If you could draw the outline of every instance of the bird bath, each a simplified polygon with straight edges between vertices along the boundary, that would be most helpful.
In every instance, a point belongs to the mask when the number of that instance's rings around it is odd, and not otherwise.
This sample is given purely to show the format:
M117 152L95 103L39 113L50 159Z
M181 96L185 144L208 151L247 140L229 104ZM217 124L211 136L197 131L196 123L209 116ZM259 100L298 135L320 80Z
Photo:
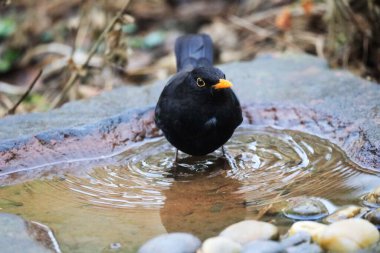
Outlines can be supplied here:
M340 148L326 140L315 136L297 131L255 127L246 125L239 128L232 139L226 144L227 156L223 158L221 152L216 152L204 157L189 157L182 154L177 165L173 164L174 150L162 136L135 144L119 154L105 159L72 162L42 167L29 171L11 173L0 178L0 207L2 212L18 214L29 220L36 220L49 226L54 230L63 252L97 252L108 249L114 245L119 245L124 252L134 252L143 242L160 233L179 231L190 232L203 239L218 234L224 227L247 218L271 219L274 224L285 229L293 223L278 211L272 211L259 217L261 210L268 208L274 203L281 206L289 198L299 196L312 196L321 198L331 212L340 206L350 204L360 204L360 197L380 184L380 178L371 171L363 168L350 161Z
M378 173L380 169L379 104L380 90L378 85L356 78L345 72L328 70L325 63L317 58L301 55L284 55L280 57L259 57L254 61L220 66L236 87L236 92L243 105L244 122L226 146L227 155L224 159L219 150L205 157L193 158L180 154L179 165L173 164L174 150L160 134L153 123L153 109L145 105L156 103L163 86L163 81L148 87L124 87L87 101L71 103L51 112L10 117L0 119L0 212L17 214L28 220L40 222L52 228L63 252L134 252L144 242L152 237L166 232L185 231L193 233L202 239L217 234L228 225L246 219L258 219L274 222L283 232L294 222L281 214L287 199L298 196L310 196L319 198L330 213L340 206L351 204L362 205L361 197L380 185Z

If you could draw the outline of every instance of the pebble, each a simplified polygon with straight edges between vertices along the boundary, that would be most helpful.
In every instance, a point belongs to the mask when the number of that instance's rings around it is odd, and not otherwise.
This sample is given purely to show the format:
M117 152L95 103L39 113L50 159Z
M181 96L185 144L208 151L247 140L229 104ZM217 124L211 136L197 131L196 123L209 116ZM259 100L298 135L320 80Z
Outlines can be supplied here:
M246 244L243 249L241 253L287 253L286 249L283 245L278 242L267 240L257 240Z
M311 235L308 233L304 231L303 231L293 234L293 235L286 238L284 238L281 240L281 244L286 248L288 248L294 246L295 246L306 243L309 244L311 241Z
M366 214L365 219L372 223L374 225L378 228L380 228L380 208L377 208Z
M19 252L26 253L44 253L61 252L57 241L51 229L45 225L34 221L27 221L19 216L13 214L3 213L0 212L0 253L15 253Z
M143 245L142 245L138 251L138 253L195 253L200 246L201 246L201 242L198 238L191 234L185 233L170 233L168 234L164 234L153 238L148 241Z
M251 241L258 240L263 240L276 239L278 236L278 228L270 223L260 221L252 220L246 220L231 225L224 229L220 234L220 236L230 238L230 239L243 245Z
M208 239L203 242L202 247L200 251L197 252L201 253L240 253L242 248L242 246L228 238L222 237L213 237Z
M375 208L379 208L380 206L380 186L374 190L363 197L363 204L367 206Z
M337 210L333 213L325 218L324 221L325 222L329 224L333 223L337 221L352 218L360 218L366 213L370 210L369 209L365 207L362 207L354 205L350 205L350 206L343 207Z
M287 248L287 253L321 253L323 252L320 246L316 244L304 243L300 244L299 245Z
M294 220L318 220L328 215L328 211L325 205L319 200L315 198L309 197L296 197L288 200L288 205L283 210L283 214L287 217Z
M376 227L366 220L362 219L353 218L353 219L342 220L331 224L324 230L319 239L319 243L326 251L337 252L355 252L361 249L365 249L373 245L379 240L379 233Z
M294 223L291 227L288 232L290 236L294 235L297 233L301 232L305 232L311 235L313 241L319 243L320 237L321 235L327 227L327 225L326 225L312 221L301 221Z

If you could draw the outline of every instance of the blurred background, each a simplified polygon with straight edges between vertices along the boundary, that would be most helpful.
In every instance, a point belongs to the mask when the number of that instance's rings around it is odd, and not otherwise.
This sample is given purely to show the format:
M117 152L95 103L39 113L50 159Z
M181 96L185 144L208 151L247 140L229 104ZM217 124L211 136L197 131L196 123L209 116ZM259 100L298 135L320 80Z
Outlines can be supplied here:
M175 38L186 33L207 33L213 38L215 46L215 60L216 64L253 59L257 54L288 51L312 54L325 59L331 67L347 69L357 75L372 81L380 82L380 0L328 0L324 1L310 0L212 0L116 0L112 1L60 0L0 0L0 117L10 114L49 110L60 106L65 102L94 96L105 90L109 90L121 85L143 85L159 79L164 79L175 72L175 59L173 53Z

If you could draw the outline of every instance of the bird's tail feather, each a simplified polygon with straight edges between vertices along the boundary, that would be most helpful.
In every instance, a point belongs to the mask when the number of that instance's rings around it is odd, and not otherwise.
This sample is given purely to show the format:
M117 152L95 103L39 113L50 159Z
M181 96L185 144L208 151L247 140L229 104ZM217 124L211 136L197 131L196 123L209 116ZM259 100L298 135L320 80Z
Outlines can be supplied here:
M211 38L205 34L200 34L198 35L187 35L179 37L176 41L175 47L175 51L177 64L177 72L178 72L186 68L192 68L196 67L209 66L213 64L213 46Z

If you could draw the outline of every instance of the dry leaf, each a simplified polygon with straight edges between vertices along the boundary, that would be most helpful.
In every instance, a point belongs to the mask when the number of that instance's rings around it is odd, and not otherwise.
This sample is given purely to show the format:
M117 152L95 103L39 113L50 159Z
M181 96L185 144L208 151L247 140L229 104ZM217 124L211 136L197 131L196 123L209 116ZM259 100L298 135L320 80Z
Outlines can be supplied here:
M120 18L120 22L124 24L128 24L135 23L135 18L133 16L126 14L125 14Z
M275 23L276 27L281 30L286 31L284 30L289 30L291 27L291 22L292 16L290 11L287 7L280 12L276 18Z
M114 29L107 34L106 39L106 47L105 54L108 55L112 53L112 51L120 46L121 39L122 37L122 33L121 26L118 24L116 24Z
M302 0L301 5L306 15L310 15L313 9L313 0Z

